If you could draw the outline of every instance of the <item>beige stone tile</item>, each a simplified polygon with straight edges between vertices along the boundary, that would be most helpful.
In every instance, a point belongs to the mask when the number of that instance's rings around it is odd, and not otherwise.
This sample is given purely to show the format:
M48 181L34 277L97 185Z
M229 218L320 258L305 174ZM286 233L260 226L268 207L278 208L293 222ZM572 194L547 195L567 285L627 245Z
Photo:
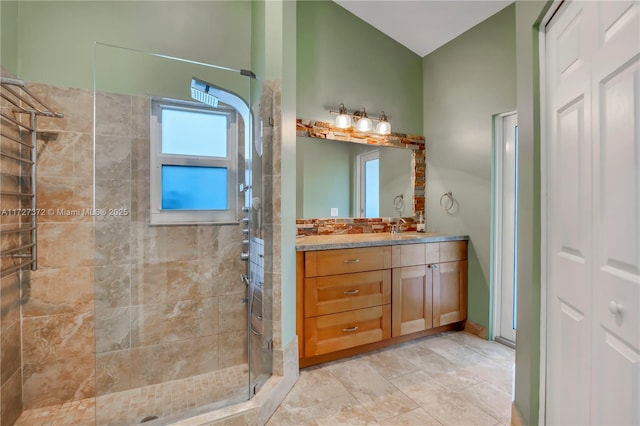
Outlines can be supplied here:
M512 398L511 395L489 383L482 383L459 391L465 398L498 420L505 425L510 423Z
M95 379L94 372L95 366L93 354L84 357L63 359L41 364L25 364L23 368L23 401L25 409L49 406L72 400L76 400L94 396L95 392Z
M95 311L95 338L96 352L97 354L131 348L131 308L129 307L114 308Z
M315 419L319 425L333 426L334 425L376 425L378 424L372 415L352 396L345 398L334 398L320 402L314 406L312 411Z
M131 258L130 255L131 246L130 239L130 226L129 222L95 222L95 266L102 266L128 264Z
M21 285L18 273L14 273L3 277L0 281L0 326L3 331L14 324L20 322L20 289Z
M39 218L39 222L43 223L52 222L92 222L92 217L85 213L85 209L91 209L93 197L93 185L91 179L81 178L55 177L46 177L38 177L38 186L37 190L38 202L38 209L42 209L47 213Z
M218 302L217 298L206 298L201 300L183 300L170 303L164 305L164 318L162 322L163 332L163 341L167 342L198 337L209 336L217 334L218 326Z
M407 346L398 349L398 353L402 358L407 360L417 367L421 370L431 375L438 375L455 370L457 366L438 354L422 348L414 346Z
M438 421L421 408L417 408L395 417L389 419L382 422L381 425L386 426L422 426L441 425Z
M438 383L425 372L420 372L396 378L390 381L407 395L408 395L424 409L429 414L444 425L459 425L463 424L486 425L491 425L495 424L497 420L490 416L463 397L460 393L449 390Z
M131 221L136 222L148 222L150 218L150 189L149 176L143 179L135 179L131 181Z
M162 345L162 353L163 381L175 380L210 372L217 370L219 368L218 357L214 355L218 353L218 340L216 336L207 337L192 339L188 339Z
M513 376L514 373L513 368L506 368L505 366L490 360L485 361L477 364L470 367L466 367L463 369L494 385L505 393L510 394L512 390Z
M389 381L382 376L372 367L368 364L357 360L333 365L330 369L332 373L347 389L373 416L379 422L411 410L417 408L417 404L400 391Z
M167 264L167 273L168 287L167 300L173 300L198 299L204 297L210 297L214 295L213 286L213 271L209 261L194 260L194 261L171 262Z
M130 96L103 92L96 93L95 103L96 127L95 131L97 135L106 135L131 136L131 123L132 101Z
M246 329L247 325L247 304L243 303L239 295L232 295L230 296L220 296L219 301L219 328L220 332L226 332Z
M163 325L164 317L164 304L145 304L131 307L132 317L131 330L131 347L137 347L153 345L158 345L164 341L164 329Z
M131 388L135 388L157 384L162 382L164 373L165 346L161 345L153 345L134 348L130 351L130 365L126 367L130 368L130 374ZM175 360L177 364L181 360Z
M303 407L290 407L282 404L274 413L265 426L299 426L303 425L314 426L319 424L307 409Z
M447 388L454 391L458 391L483 382L485 381L471 372L471 371L460 368L447 371L441 374L431 374L436 381Z
M131 99L132 105L131 120L132 136L138 138L144 138L148 139L150 136L150 117L151 101L149 97L139 96L133 96Z
M477 352L453 339L449 338L448 336L440 336L432 338L427 338L417 343L416 347L423 348L438 354L457 366L465 367L486 361L486 358Z
M0 423L9 425L13 424L21 413L23 404L21 396L22 394L22 390L21 375L18 369L0 388L0 411L1 415L0 419Z
M76 268L46 269L31 272L31 281L29 298L22 306L22 312L24 318L67 313L89 312L93 310L94 288L93 269L88 267L78 267Z
M296 384L283 401L283 405L290 409L301 408L309 411L313 415L313 409L318 403L335 398L348 399L353 397L346 388L328 369L320 367L312 367L300 371L300 375Z
M135 264L131 266L131 301L132 305L145 305L165 303L169 300L167 296L169 283L168 278L168 265L165 261L158 263L149 263Z
M371 354L363 359L363 361L369 364L375 371L386 379L389 379L411 373L412 372L419 371L419 368L410 361L397 356L395 353L393 348L389 348Z
M93 354L94 338L94 324L93 311L76 314L62 314L39 317L25 318L22 325L23 343L23 364L41 364L63 359L84 357Z
M465 345L466 346L486 357L493 360L502 359L507 360L510 362L515 359L515 351L505 346L494 341L489 341L465 332L453 334L447 337L452 340Z
M95 205L96 209L105 211L94 219L99 222L119 222L131 220L131 180L121 179L96 179L95 198L96 196Z
M111 308L122 307L131 305L131 266L127 264L122 265L94 267L94 301L96 310Z
M91 140L91 135L86 133L60 132L62 133L38 133L37 148L37 168L38 176L42 177L46 176L59 177L77 177L74 173L74 145L79 139ZM86 160L92 161L91 157Z
M40 117L38 120L38 130L43 132L48 131L61 131L87 133L90 134L93 132L93 91L89 90L69 88L63 88L36 83L29 83L29 91L53 110L64 114L64 118L54 118Z
M215 257L211 262L213 269L213 280L214 292L219 295L246 294L246 287L240 278L240 274L244 273L246 269L244 263L240 260L239 251L230 257Z
M1 332L0 343L0 384L4 385L20 369L21 363L21 340L20 323L16 322Z
M218 334L218 342L219 364L220 368L224 368L247 363L247 330L237 331Z
M88 266L93 266L94 262L94 232L92 223L40 223L38 226L38 244L39 268L66 268Z
M141 367L132 360L131 352L126 349L121 351L101 353L96 355L96 394L98 396L129 389L132 387L131 381L131 377L134 367Z
M131 151L132 141L130 137L120 136L96 135L95 150L95 174L97 179L131 179Z

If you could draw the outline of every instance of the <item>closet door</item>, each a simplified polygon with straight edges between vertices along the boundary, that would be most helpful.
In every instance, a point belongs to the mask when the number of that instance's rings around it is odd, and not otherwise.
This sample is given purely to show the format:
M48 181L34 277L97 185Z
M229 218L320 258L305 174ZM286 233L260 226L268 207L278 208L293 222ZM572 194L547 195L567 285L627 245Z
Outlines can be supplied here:
M573 2L565 6L552 22L546 36L549 105L548 176L547 184L548 198L548 240L547 244L549 292L548 296L547 417L548 425L589 424L589 395L591 336L591 276L592 250L591 231L592 227L591 200L591 106L589 56L590 44L590 18L586 2Z
M592 304L593 326L592 331L591 424L640 424L640 172L640 3L636 1L600 1L595 4L597 20L592 27L598 39L591 60L592 65L593 167L593 236L594 244Z
M547 181L548 198L546 215L548 222L547 259L548 263L547 364L546 420L548 424L640 424L640 192L640 5L638 1L566 2L548 27L546 36L549 127Z

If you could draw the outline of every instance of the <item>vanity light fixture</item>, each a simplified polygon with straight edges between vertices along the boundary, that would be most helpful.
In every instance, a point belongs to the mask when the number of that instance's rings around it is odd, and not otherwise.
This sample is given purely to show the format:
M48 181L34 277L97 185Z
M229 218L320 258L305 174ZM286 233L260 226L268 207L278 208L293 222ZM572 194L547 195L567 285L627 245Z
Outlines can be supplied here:
M345 129L351 127L352 123L352 119L351 115L347 112L346 108L342 102L340 106L338 114L335 121L335 126L339 128Z
M375 132L378 134L383 135L387 135L391 133L391 126L387 119L386 114L382 110L379 120L378 124L376 126Z
M364 108L362 108L357 112L353 115L358 118L355 125L355 130L361 132L368 132L373 130L373 125L371 119L368 117Z
M337 115L335 122L335 127L342 129L350 128L353 124L355 131L365 133L372 132L374 129L372 120L379 121L375 128L375 133L382 135L387 135L391 134L391 126L383 110L379 118L369 118L364 107L352 114L349 113L343 103L341 103L338 111L329 110L329 113Z

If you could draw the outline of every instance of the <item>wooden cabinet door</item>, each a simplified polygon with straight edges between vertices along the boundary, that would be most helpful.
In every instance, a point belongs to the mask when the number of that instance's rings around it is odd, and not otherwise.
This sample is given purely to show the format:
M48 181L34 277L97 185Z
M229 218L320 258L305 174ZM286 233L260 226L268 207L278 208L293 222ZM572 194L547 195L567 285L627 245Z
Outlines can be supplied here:
M466 319L467 313L467 261L448 262L431 265L433 273L433 326L436 327L454 323Z
M432 328L433 324L432 317L432 300L433 277L432 270L425 265L399 268L394 268L392 272L392 337L408 334Z

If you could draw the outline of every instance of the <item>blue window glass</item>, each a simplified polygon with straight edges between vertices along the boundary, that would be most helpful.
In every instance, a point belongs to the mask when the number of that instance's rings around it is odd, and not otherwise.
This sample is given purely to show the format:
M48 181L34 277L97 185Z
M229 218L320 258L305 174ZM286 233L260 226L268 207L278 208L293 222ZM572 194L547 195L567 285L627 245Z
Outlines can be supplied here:
M224 210L228 209L227 185L228 175L227 169L222 167L207 167L163 165L161 182L162 186L162 210Z
M195 156L227 157L227 119L225 115L200 111L166 108L162 108L162 153Z

